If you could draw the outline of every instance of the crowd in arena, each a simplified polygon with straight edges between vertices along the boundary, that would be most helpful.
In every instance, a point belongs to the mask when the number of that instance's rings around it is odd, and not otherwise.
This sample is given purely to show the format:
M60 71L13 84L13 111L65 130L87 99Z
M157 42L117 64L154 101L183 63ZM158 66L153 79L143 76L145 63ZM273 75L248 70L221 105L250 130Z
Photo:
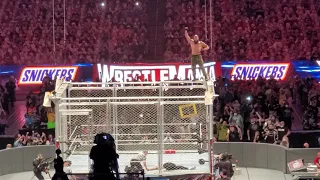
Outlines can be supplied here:
M119 0L102 2L86 0L81 1L75 0L66 2L66 14L64 22L64 6L62 0L58 0L54 6L54 23L52 23L52 1L4 1L0 3L1 25L1 49L0 54L1 64L24 64L63 63L86 62L94 63L101 62L128 62L143 62L148 51L147 26L147 0L134 1L130 0L123 2ZM244 0L237 1L225 0L214 1L212 5L212 18L209 13L210 5L202 0L191 1L173 0L166 0L166 11L167 19L164 25L166 44L164 59L168 61L184 61L189 59L189 48L184 36L184 27L189 27L191 33L199 35L201 39L211 46L211 50L203 54L205 60L213 60L217 61L230 60L238 61L245 60L266 60L285 61L301 59L314 60L319 57L319 45L318 41L319 19L318 5L309 1L301 3L293 1L279 1L275 2ZM212 45L210 40L211 31L210 17L212 20Z
M46 135L43 131L41 134L34 131L30 132L32 133L26 132L26 134L17 134L13 147L29 146L40 145L55 145L55 141L53 135L49 134L50 135ZM9 144L8 143L7 148L11 148L12 146L13 145Z
M54 24L52 20L53 1L49 0L33 1L26 1L22 0L12 1L5 0L0 3L1 31L0 29L1 37L0 64L42 64L87 62L94 63L104 61L112 62L112 60L123 61L142 61L146 52L145 50L148 43L146 37L146 23L147 19L146 14L146 0L141 0L138 7L135 1L131 0L124 2L119 0L115 1L105 1L102 5L100 1L80 0L76 0L66 1L65 16L64 22L64 5L62 0L55 1L54 8Z
M4 87L0 82L0 116L2 117L9 113L10 111L10 107L13 107L16 101L15 88L16 90L16 83L14 77L11 77L5 82Z
M199 35L201 40L212 46L210 51L203 54L205 60L213 60L218 61L231 60L235 61L254 60L271 60L275 61L304 60L316 60L319 56L319 9L319 5L310 1L298 1L288 0L276 1L254 0L240 0L236 1L228 0L221 0L213 1L212 32L212 36L213 43L211 44L210 33L211 28L210 19L210 3L200 0L193 1L173 0L166 0L167 20L165 24L166 37L167 41L164 56L166 60L173 60L180 61L189 59L189 46L184 37L184 27L189 27L190 32Z
M249 81L240 80L230 81L223 79L218 80L216 93L219 93L219 97L216 103L216 137L218 141L240 142L238 141L261 142L281 144L285 146L289 147L288 137L294 120L294 112L293 107L296 103L304 110L303 121L303 129L308 130L312 130L319 129L320 125L319 121L320 117L319 110L320 101L319 97L320 89L319 83L315 79L311 78L302 79L297 75L285 81L277 81L273 79L265 80L261 78Z
M11 107L13 107L15 103L16 99L15 94L16 84L14 80L14 78L10 77L8 81L6 82L4 86L0 83L0 135L5 135L5 129L8 127L7 122L7 116L11 111ZM0 81L1 83L1 79Z
M49 141L51 145L54 140L54 136L50 134L51 135L46 136L44 132L40 135L41 129L44 130L54 128L50 123L54 122L54 103L51 108L43 106L44 97L46 92L52 92L55 87L55 80L50 78L47 74L43 80L39 92L35 91L31 91L27 94L25 107L26 109L25 118L25 122L22 129L31 131L32 129L32 134L28 132L22 135L17 133L17 138L13 146L16 147L28 145L37 145L48 144ZM11 116L14 110L15 106L14 104L16 100L16 81L14 77L10 77L6 83L4 88L0 83L0 135L5 135L6 130L9 126L8 125L8 117ZM12 145L8 143L8 148L12 147Z
M53 103L51 108L42 106L44 101L45 93L54 91L55 87L55 79L51 79L47 74L42 81L42 85L40 86L40 90L39 92L35 92L31 91L29 92L26 98L26 108L27 110L25 115L26 121L25 128L36 129L37 129L41 128L41 124L46 124L52 122L53 122L54 114L54 105Z

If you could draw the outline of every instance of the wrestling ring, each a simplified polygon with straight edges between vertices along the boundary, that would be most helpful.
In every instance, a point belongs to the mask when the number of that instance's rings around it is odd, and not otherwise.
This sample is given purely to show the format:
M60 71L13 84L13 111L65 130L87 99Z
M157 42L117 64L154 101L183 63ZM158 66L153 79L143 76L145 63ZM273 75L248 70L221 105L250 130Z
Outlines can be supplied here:
M147 161L148 167L156 166L160 167L167 162L194 168L190 170L178 170L162 169L146 172L146 176L161 176L191 174L212 174L211 148L210 141L213 137L212 128L213 108L212 102L216 96L214 90L212 81L203 82L179 81L168 81L164 82L134 82L112 83L85 83L63 82L59 87L55 95L49 98L55 103L56 138L65 159L72 160L72 173L88 173L91 163L88 156L93 143L93 138L97 133L104 132L112 134L116 142L117 151L119 155L119 172L124 172L125 166L129 165L131 159L144 150L148 150ZM198 163L201 158L203 163Z

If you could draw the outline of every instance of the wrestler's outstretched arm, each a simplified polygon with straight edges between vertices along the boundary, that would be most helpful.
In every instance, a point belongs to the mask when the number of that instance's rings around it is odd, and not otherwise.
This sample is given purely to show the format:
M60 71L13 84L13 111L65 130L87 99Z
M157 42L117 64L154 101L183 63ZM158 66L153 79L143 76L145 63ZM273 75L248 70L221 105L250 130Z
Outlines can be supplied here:
M185 27L185 38L187 39L188 43L192 43L193 41L189 35L188 32L188 27Z

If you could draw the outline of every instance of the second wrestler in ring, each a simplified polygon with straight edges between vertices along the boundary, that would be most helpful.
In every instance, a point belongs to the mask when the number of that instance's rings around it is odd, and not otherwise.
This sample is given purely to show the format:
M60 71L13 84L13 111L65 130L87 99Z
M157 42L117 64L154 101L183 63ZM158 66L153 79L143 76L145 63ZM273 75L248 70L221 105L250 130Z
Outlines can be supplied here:
M146 164L147 159L148 151L144 151L136 155L136 157L131 159L130 166L131 164L131 168L136 169L139 171L143 171L141 170L147 171L158 170L158 166L156 166L149 168L147 166L147 162ZM175 170L194 170L197 168L195 167L188 167L177 165L171 162L167 162L163 164L163 169L168 170L166 171Z
M198 64L200 68L204 77L205 77L205 80L208 80L208 76L206 72L204 67L204 63L201 55L201 51L204 51L209 50L209 46L203 42L199 40L199 39L198 35L194 35L193 39L191 39L187 31L188 29L189 28L185 27L185 36L187 40L190 45L192 53L191 58L191 63L193 76L193 80L196 80L196 67Z

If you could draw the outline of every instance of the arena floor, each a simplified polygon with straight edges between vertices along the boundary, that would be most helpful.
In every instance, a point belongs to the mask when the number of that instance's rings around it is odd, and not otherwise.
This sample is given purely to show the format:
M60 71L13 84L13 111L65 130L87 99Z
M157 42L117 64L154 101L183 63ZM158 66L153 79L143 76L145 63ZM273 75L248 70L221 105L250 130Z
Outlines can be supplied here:
M206 153L200 155L197 153L178 153L176 154L164 154L163 159L164 157L164 162L170 162L188 167L196 167L196 170L185 170L163 171L164 176L176 175L187 174L195 174L208 173L210 167L208 163L204 164L205 165L200 165L198 161L201 159L208 160L208 154ZM292 175L286 175L279 171L265 169L249 168L240 168L240 171L235 172L235 176L232 180L271 180L269 179L278 180L292 180ZM82 155L76 155L76 156L69 157L73 164L72 166L73 172L78 172L80 173L87 170L87 166L78 164L85 164L89 161L88 156ZM119 162L120 172L123 172L125 166L129 164L130 159L136 156L137 152L132 154L119 154ZM148 154L147 159L147 166L150 167L157 165L158 160L158 156L155 154ZM146 177L156 177L159 171L146 171Z
M168 162L173 163L177 165L182 165L186 167L195 167L195 170L184 170L176 171L178 170L170 171L163 171L163 175L169 175L192 174L202 174L209 173L209 169L210 167L208 162L203 165L198 164L200 159L208 160L208 152L200 155L197 153L178 153L176 154L163 154L163 163ZM71 168L74 173L87 173L89 167L88 165L89 159L87 155L74 155L70 156L69 160L71 160L72 164ZM130 152L130 154L119 153L119 168L120 172L124 173L124 170L127 165L129 165L130 160L135 157L140 152ZM149 153L147 156L147 167L153 167L158 165L158 155ZM145 173L148 176L157 176L159 171L149 171Z
M180 153L176 154L164 154L164 162L172 162L178 165L182 165L188 167L196 166L196 170L168 171L163 171L164 176L187 174L196 174L207 173L209 170L209 166L207 163L204 165L200 165L198 162L201 158L206 160L208 158L208 154L205 153L200 155L197 153ZM239 168L239 170L235 172L235 176L231 179L236 180L271 180L269 179L278 180L292 180L292 176L281 173L283 172L273 170L252 168ZM73 173L88 173L88 164L89 160L87 155L75 155L70 157L70 159L72 162L72 169ZM32 180L32 178L35 180L37 179L33 177L33 172L22 172L24 173L8 174L10 175L0 176L0 180ZM132 154L120 154L119 163L120 171L123 172L124 168L129 162L131 158L135 157L136 153L132 152ZM147 165L151 167L157 165L157 154L149 154L147 157ZM157 177L158 171L149 171L146 173L146 177ZM46 180L50 179L48 175L45 175ZM53 175L55 171L51 170L51 175Z
M239 172L231 179L234 180L292 180L292 176L291 175L283 174L282 172L274 170L263 169L253 168L240 168ZM36 178L33 178L33 173L31 172L25 172L21 173L18 173L1 176L0 177L1 180L36 180ZM49 176L45 175L46 180L50 180ZM55 172L51 171L51 175L55 174L53 173Z

